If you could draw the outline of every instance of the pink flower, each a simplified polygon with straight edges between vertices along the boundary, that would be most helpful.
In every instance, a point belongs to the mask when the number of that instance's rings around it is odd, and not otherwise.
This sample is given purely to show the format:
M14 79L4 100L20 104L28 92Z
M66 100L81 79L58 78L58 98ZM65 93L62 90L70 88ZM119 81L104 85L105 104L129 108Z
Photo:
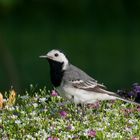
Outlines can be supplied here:
M54 137L49 137L48 140L58 140L58 138Z
M98 102L97 102L93 104L89 104L88 107L94 109L98 109L100 107L100 103Z
M130 140L138 140L138 138L134 137Z
M60 116L65 118L67 116L67 112L63 111L60 111Z
M140 107L139 108L138 106L137 111L140 112Z
M134 112L134 109L126 109L128 108L122 110L124 114L124 115L128 116L130 114Z
M91 129L92 130L88 130L87 135L91 137L95 137L96 135L96 131Z
M52 90L51 95L52 96L58 96L58 93L54 90Z

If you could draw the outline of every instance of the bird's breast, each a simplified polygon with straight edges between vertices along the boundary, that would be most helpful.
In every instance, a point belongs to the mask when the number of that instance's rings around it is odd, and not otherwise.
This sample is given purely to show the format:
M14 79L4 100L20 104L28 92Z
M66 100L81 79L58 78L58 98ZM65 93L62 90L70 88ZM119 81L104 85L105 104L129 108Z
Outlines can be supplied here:
M62 69L63 65L64 64L56 61L50 60L48 60L50 65L50 72L51 80L52 84L56 87L60 86L63 76L63 72L64 73Z

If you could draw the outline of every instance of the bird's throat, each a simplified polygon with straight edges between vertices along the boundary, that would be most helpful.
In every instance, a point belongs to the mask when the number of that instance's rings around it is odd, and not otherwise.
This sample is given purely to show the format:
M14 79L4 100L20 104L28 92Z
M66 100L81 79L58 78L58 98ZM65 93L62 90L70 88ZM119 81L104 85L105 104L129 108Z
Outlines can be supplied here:
M63 68L63 63L58 62L53 60L48 59L49 65L50 63L50 68L51 80L52 84L56 87L60 86L62 79L64 71L62 70Z

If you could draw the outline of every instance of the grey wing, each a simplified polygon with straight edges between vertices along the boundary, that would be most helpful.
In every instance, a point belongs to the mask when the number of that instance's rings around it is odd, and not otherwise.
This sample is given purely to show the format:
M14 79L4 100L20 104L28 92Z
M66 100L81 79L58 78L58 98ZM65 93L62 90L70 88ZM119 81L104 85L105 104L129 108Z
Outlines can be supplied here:
M70 65L68 69L64 74L64 81L65 81L72 85L73 87L85 90L92 91L101 92L102 89L106 89L106 87L102 84L97 83L97 81L88 75L83 71L76 67L72 65Z
M71 82L73 86L73 87L86 90L90 91L101 92L101 89L105 89L107 88L103 85L98 83L91 80L85 80L87 81L79 80L74 80L76 81L71 81Z

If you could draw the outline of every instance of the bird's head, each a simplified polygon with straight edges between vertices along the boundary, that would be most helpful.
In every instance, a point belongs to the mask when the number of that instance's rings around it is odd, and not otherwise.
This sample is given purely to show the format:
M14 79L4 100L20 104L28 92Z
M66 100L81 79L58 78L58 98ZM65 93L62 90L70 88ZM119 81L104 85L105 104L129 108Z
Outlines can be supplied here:
M59 62L57 63L62 63L63 64L63 68L61 69L65 70L67 67L69 62L68 61L68 60L64 54L64 53L58 50L53 50L49 51L46 55L40 56L40 58L45 58L49 60L50 61Z

